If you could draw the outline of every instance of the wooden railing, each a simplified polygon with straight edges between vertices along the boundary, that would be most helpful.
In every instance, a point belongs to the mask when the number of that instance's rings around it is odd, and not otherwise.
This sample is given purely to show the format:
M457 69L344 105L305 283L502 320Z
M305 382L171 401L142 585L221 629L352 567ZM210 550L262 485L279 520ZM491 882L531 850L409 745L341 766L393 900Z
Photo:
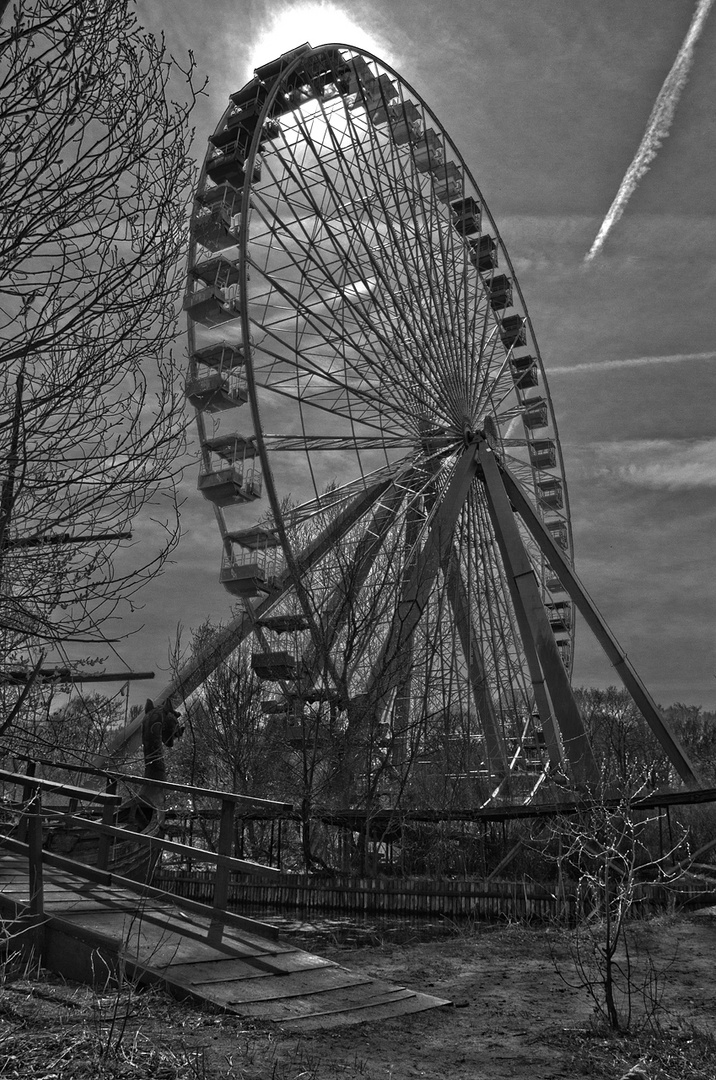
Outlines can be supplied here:
M111 792L100 792L68 784L41 779L28 774L21 774L0 770L0 780L21 787L23 792L17 841L9 837L0 836L0 843L8 842L6 846L21 847L28 855L29 911L24 923L29 924L29 934L38 955L42 954L44 934L44 898L43 861L46 857L43 847L42 825L43 821L42 791L61 797L66 797L76 803L83 801L98 803L103 809L102 827L108 827L122 798ZM106 869L110 841L101 837L98 858L103 858Z
M213 905L187 900L183 906L211 918L209 940L220 940L225 924L236 925L273 938L279 935L274 927L227 911L231 871L268 876L280 876L280 869L232 856L234 822L237 806L250 806L273 812L289 814L293 809L292 804L195 786L151 780L152 788L185 793L195 798L218 800L220 804L219 833L216 852L115 826L112 822L121 798L115 793L118 781L145 786L148 782L144 777L120 773L99 771L87 766L62 765L49 761L38 762L77 773L93 775L105 779L107 790L102 792L32 776L36 759L24 759L29 761L28 775L0 770L0 781L21 787L20 824L16 837L0 834L0 846L28 856L30 881L30 917L38 927L43 921L42 867L44 863L105 884L115 883L145 896L167 897L166 891L108 872L111 840L131 841L157 854L165 851L215 865ZM42 845L42 827L43 817L68 822L98 834L98 853L96 868L45 850ZM101 805L103 809L101 821L77 815L76 808L80 802L91 802ZM69 809L64 811L42 806L41 791L69 799Z

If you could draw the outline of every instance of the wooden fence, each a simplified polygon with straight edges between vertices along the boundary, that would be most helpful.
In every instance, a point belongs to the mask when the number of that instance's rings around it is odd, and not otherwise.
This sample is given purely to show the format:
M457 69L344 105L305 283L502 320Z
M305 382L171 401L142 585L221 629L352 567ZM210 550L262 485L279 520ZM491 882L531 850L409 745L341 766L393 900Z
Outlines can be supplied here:
M305 917L330 913L359 918L367 916L378 917L426 918L543 921L576 918L577 898L561 893L557 885L545 885L525 881L489 882L477 880L439 880L423 878L358 878L346 876L327 877L315 875L283 873L267 880L232 877L228 891L228 906L235 909L258 908L265 910L300 912ZM716 892L705 887L664 887L645 884L638 886L635 913L652 914L674 902L677 907L716 904ZM213 874L204 872L186 873L164 870L155 874L153 884L178 896L210 903L213 899Z

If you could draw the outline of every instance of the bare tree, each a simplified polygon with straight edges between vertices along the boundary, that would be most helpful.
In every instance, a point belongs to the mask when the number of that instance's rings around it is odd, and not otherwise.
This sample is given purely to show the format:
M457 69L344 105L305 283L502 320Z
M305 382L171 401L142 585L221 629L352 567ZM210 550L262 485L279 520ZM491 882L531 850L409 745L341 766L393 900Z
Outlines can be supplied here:
M646 882L666 887L678 878L681 871L674 858L675 854L686 849L686 837L682 832L670 851L655 855L654 828L659 818L635 809L633 803L640 793L638 788L633 796L623 796L617 806L598 805L573 818L556 819L551 826L554 837L559 839L559 853L554 857L562 884L566 878L575 894L577 921L570 938L571 971L567 974L553 956L559 973L569 987L583 990L591 1000L598 1018L616 1031L627 1031L637 1015L640 1023L656 1024L663 994L666 971L658 968L648 952L640 956L633 920L642 896L640 886Z
M116 636L111 623L129 610L140 586L159 570L178 538L176 479L185 423L177 397L177 366L169 348L177 335L188 200L192 176L190 114L197 97L192 57L182 69L138 23L131 0L27 0L6 13L0 36L0 396L0 630L4 658L19 649ZM149 540L125 553L120 544L137 520L144 522Z

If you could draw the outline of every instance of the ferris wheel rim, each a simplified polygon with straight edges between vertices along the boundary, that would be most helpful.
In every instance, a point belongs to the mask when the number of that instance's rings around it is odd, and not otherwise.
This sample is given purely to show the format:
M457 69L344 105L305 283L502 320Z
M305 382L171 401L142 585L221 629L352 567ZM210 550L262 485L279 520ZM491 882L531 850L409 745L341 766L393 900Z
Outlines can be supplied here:
M456 156L461 170L480 200L480 206L486 213L503 257L511 272L511 279L519 296L521 308L528 326L530 341L542 379L542 387L546 393L551 425L559 463L556 470L562 483L565 505L563 516L568 528L568 546L571 551L571 525L564 467L554 411L542 360L527 308L503 240L481 192L457 147L431 108L406 80L388 64L370 52L347 45L331 44L312 48L296 56L276 80L264 100L251 142L245 168L246 176L242 192L241 230L239 248L241 311L241 320L246 372L254 431L268 496L274 520L289 566L295 554L287 530L274 481L270 448L267 444L268 432L264 430L254 365L254 347L251 340L252 326L249 316L248 278L250 265L248 223L253 187L252 178L261 138L261 132L284 82L303 64L308 56L317 56L329 49L342 50L351 54L351 60L357 56L370 59L383 73L388 72L411 97L417 100L424 113L437 125L438 133ZM228 533L223 511L217 507L217 517L225 546ZM296 567L292 572L295 585L300 588L300 573ZM226 111L217 132L232 110L231 105ZM206 185L206 161L201 182ZM535 482L536 470L532 468L532 477Z

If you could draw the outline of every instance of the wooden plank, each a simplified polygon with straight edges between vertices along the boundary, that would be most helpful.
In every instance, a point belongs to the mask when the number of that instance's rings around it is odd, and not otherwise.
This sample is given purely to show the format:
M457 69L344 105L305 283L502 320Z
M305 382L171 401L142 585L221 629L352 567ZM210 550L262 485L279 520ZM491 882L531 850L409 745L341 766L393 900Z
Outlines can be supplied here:
M18 865L18 861L9 859L8 857L4 857L0 863L0 875L3 880L7 877L27 877L27 867L22 868Z
M115 923L113 933L111 924L98 920L88 919L89 926L73 918L52 916L49 921L50 933L55 926L59 932L67 934L87 943L94 943L143 966L167 966L174 961L189 962L196 960L207 962L216 960L218 955L217 950L204 942L175 934L167 935L159 942L155 940L146 941L142 944L134 943L134 948L125 948L124 938L117 932L120 927Z
M211 926L211 919L194 917L190 918L181 911L178 904L169 904L141 901L140 897L120 890L95 889L86 894L97 900L105 900L108 916L113 912L123 913L129 910L146 923L153 922L166 929L172 929L180 933L197 934L206 938ZM217 944L220 953L230 953L238 949L243 952L247 947L257 953L267 950L267 937L237 931L232 935L225 933ZM82 907L78 906L72 914L81 913ZM272 952L276 944L272 942L268 949Z
M105 941L112 939L117 949L122 948L126 955L131 951L141 962L157 968L167 967L175 960L178 942L191 939L205 945L209 951L203 958L219 960L228 956L250 960L258 967L270 960L271 966L267 970L276 970L272 958L283 953L289 954L295 951L292 947L269 943L259 937L248 939L239 937L210 943L207 932L208 923L203 927L161 908L146 910L139 908L122 909L115 906L105 909L101 908L90 911L78 906L61 911L54 910L52 915L58 915L70 925L86 933L100 934Z
M300 1032L331 1030L359 1023L372 1023L401 1016L450 1005L451 1002L428 995L416 993L412 997L380 1004L370 1004L345 1012L338 1012L327 1015L309 1015L302 1017L296 1017L282 1023L288 1028Z
M282 1023L300 1017L312 1016L325 1018L338 1013L346 1013L356 1010L396 1003L415 996L413 992L401 987L394 987L387 990L383 989L386 984L370 984L335 990L326 998L319 994L274 1001L239 1003L235 1009L240 1015L266 1019ZM227 1001L224 1007L231 1008L231 1004Z
M114 873L110 874L85 864L79 864L62 856L44 852L42 859L51 866L80 877L129 892L162 901L167 900L167 893L148 884L143 884ZM226 926L234 926L273 940L278 938L278 929L274 926L227 911L221 914ZM183 906L192 911L196 911L200 916L214 911L206 906L184 898ZM27 852L27 846L4 836L0 836L0 840L13 851L18 850L22 853ZM144 840L151 844L155 839L144 836ZM103 831L108 827L98 825L96 830ZM127 836L127 830L117 830ZM221 856L211 857L221 860ZM141 838L144 834L135 834ZM187 849L193 852L197 849ZM228 860L233 863L238 860Z
M306 970L313 970L336 967L333 961L307 953L296 952L275 956L266 961L251 957L239 959L222 958L209 962L196 962L184 964L171 964L162 970L171 978L193 985L217 983L244 977L248 978L261 977L269 973L278 976Z
M205 985L212 985L226 982L231 983L244 979L271 978L277 973L265 970L253 963L242 960L225 958L221 960L206 961L178 964L170 964L161 969L153 967L152 970L161 971L170 981L194 988L199 988Z
M222 953L204 940L196 940L175 935L162 941L132 943L122 952L127 959L138 963L164 978L170 978L172 968L195 962L210 963L219 963L228 956ZM258 972L272 975L279 974L271 956L240 956L228 954L229 958L243 961Z
M66 914L73 915L80 913L88 913L105 912L107 908L106 904L89 900L76 898L70 901L65 898L51 898L45 901L45 909L50 913L62 916ZM124 907L115 904L112 910L120 915L131 915L136 912L136 908Z
M2 884L2 892L11 895L23 895L29 897L29 884L26 878L25 883L13 880Z
M232 1006L264 1002L276 1002L281 1003L294 999L314 998L319 995L336 995L360 986L368 991L372 984L370 978L337 966L296 973L287 974L280 978L266 976L260 979L252 979L189 984L193 990L198 990L210 1000L222 1006Z

